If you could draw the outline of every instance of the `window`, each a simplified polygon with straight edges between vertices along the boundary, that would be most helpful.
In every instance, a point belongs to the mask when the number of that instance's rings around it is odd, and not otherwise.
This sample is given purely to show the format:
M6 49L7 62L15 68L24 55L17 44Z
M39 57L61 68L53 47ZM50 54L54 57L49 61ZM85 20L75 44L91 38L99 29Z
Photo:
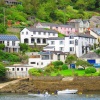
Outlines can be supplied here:
M26 32L26 35L28 35L28 32Z
M28 39L26 39L28 38L24 39L24 43L28 43Z
M54 44L56 43L53 41L51 41L52 46Z
M31 38L31 43L34 43L34 38Z
M39 35L42 35L40 34L42 33L38 32Z
M53 33L53 36L55 36L55 33Z
M49 34L50 36L50 33Z
M37 65L39 65L38 62Z
M40 43L40 39L38 37L37 42L38 43Z
M74 41L70 41L69 40L70 44L74 44Z
M46 32L44 32L44 35L46 35Z
M7 41L7 46L9 46L9 41Z
M33 32L34 36L36 33L37 32Z
M46 39L43 39L43 43L46 43Z
M24 34L24 32L21 33Z
M57 55L58 60L60 60L60 54Z
M14 69L16 68L12 68L12 71L16 70Z
M26 70L27 72L27 67Z
M19 71L19 68L17 68L17 71Z
M63 47L60 47L59 50L62 51L63 49Z
M15 46L15 41L12 41L12 46Z
M70 47L70 51L74 51L74 47Z
M31 62L31 64L36 64L36 62Z
M59 44L63 44L63 40L62 42L61 40Z
M74 37L72 36L68 37L71 39L74 39Z
M41 65L43 65L43 62L41 62Z
M21 68L21 71L23 71L23 68Z

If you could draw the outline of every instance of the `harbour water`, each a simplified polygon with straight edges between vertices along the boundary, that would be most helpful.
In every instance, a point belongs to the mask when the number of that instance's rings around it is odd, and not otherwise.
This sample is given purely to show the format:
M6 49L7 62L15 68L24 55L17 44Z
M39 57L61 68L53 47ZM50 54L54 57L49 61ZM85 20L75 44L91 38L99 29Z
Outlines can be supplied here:
M91 93L87 94L68 94L56 95L52 95L48 97L36 97L30 96L26 94L0 94L0 100L100 100L100 94L99 93L95 94L91 94L93 93L89 94Z

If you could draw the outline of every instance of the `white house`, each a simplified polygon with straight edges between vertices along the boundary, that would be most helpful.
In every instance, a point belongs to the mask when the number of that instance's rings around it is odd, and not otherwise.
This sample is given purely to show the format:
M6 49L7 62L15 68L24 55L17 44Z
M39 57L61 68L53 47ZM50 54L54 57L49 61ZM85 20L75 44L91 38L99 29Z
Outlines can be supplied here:
M17 37L18 36L12 35L0 35L0 44L4 44L5 46L4 51L9 52L18 52L20 47L19 46L20 41L19 40Z
M32 53L32 54L30 57L29 55L28 64L36 68L41 68L45 67L52 62L55 61L59 60L64 62L66 58L66 54L60 51L42 51L37 54Z
M9 78L25 78L29 76L28 71L29 69L33 68L33 66L20 64L15 64L13 65L5 67L8 68L7 73L6 71L6 76Z
M63 38L49 38L48 41L48 46L44 47L43 50L46 51L60 51L69 53L74 54L78 55L76 56L79 57L90 51L90 46L94 45L95 41L96 43L96 38L93 37L93 36L86 34L82 34L84 33L80 34L82 33L78 34L70 34L70 35Z
M37 45L46 45L47 43L47 39L51 37L58 37L58 33L55 31L50 29L49 31L49 29L35 28L24 28L20 33L20 39L21 43L27 43L29 45L34 45L35 42Z
M76 32L81 33L82 33L86 31L90 28L90 25L89 20L76 19L73 19L69 21L68 24L69 25L71 25L75 27Z

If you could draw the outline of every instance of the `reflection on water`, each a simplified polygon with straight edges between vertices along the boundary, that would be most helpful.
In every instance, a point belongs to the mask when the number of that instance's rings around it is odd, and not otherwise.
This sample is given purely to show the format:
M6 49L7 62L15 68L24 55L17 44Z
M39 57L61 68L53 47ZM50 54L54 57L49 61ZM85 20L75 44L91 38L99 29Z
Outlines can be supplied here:
M92 94L94 93L90 94L91 93L87 94L68 94L56 95L52 95L48 97L36 97L30 96L26 94L1 94L0 96L0 100L100 100L100 95L98 94Z

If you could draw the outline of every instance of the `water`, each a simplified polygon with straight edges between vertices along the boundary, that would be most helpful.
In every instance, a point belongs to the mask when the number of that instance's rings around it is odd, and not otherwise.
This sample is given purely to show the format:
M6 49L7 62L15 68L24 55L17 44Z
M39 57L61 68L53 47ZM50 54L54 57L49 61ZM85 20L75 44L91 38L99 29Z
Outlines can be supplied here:
M48 97L36 97L30 96L26 94L1 94L0 96L0 100L100 100L100 95L98 94L69 94L55 95L57 96L53 95L52 95Z

